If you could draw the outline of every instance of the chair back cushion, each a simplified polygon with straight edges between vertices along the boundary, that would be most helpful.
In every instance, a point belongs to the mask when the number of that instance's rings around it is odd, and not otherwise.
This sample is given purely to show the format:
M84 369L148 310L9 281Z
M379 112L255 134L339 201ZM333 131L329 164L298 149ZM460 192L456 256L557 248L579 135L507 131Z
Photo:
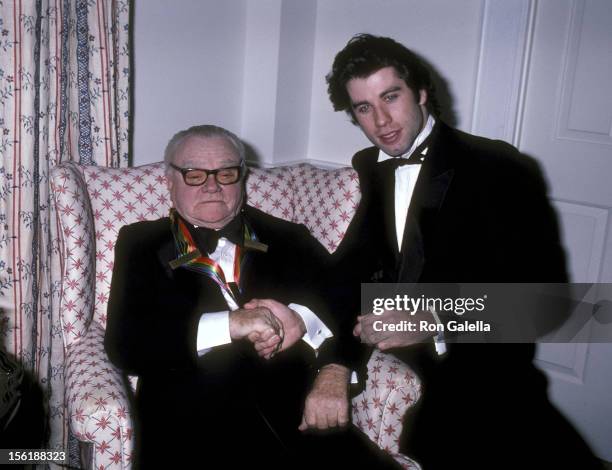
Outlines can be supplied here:
M292 182L294 189L293 199L294 207L293 222L305 225L311 233L331 254L335 251L345 234L349 224L353 217L361 197L357 173L350 166L336 169L323 169L307 164L301 164L292 168Z
M52 183L62 240L62 317L66 344L82 336L92 318L104 328L114 260L114 246L121 226L144 220L153 220L167 215L171 205L165 179L163 162L128 168L110 168L78 165L69 161L52 170ZM317 239L331 252L335 250L343 236L354 213L360 197L357 175L351 168L321 169L308 164L267 169L251 169L247 181L247 202L258 209L283 219L304 224ZM87 304L93 304L93 312L88 312Z

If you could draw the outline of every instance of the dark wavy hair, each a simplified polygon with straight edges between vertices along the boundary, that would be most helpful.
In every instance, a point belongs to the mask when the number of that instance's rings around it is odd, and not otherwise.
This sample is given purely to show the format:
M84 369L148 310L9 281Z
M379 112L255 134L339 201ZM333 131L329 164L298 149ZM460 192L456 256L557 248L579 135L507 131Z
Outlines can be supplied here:
M380 37L363 33L353 36L344 48L335 57L331 71L326 77L328 88L328 94L335 111L345 111L351 116L353 123L356 123L346 85L352 78L364 78L385 67L394 67L400 77L413 92L418 99L419 91L423 89L427 92L427 110L436 117L439 113L439 106L435 94L435 90L428 67L417 55L401 44L388 37Z

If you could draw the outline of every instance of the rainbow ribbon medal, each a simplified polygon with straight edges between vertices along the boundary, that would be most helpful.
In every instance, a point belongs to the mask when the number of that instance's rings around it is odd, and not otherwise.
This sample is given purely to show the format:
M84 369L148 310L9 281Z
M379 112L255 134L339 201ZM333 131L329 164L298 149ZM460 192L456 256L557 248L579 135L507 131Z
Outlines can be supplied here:
M227 282L223 271L218 263L202 254L196 245L191 234L182 218L177 215L175 209L170 209L171 226L177 248L180 256L176 259L169 262L172 269L176 269L182 266L193 271L198 272L207 276L213 280L222 290L234 300L237 305L240 305L237 296L232 290ZM238 288L239 292L243 292L240 283L240 278L241 272L247 257L245 256L248 249L254 249L262 251L267 251L267 246L257 241L255 234L250 228L247 222L245 223L244 238L244 249L236 244L234 262L234 280Z

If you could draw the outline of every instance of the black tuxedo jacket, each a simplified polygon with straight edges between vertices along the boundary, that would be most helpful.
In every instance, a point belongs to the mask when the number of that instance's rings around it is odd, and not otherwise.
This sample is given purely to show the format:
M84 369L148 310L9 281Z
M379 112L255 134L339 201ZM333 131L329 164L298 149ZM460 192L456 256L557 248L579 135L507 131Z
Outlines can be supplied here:
M196 338L198 321L202 313L229 310L217 285L206 276L183 268L172 270L168 263L178 257L168 217L154 221L140 222L122 228L118 236L108 314L105 344L110 360L128 374L146 376L150 371L157 375L160 370L187 370L197 365ZM267 252L249 250L241 275L245 301L254 298L271 298L287 304L292 302L310 307L335 334L339 320L331 313L334 309L326 291L329 256L325 249L310 235L306 228L268 215L247 205L244 212L259 241L269 246ZM315 364L317 367L333 362L350 365L351 345L339 346L339 337L335 336L322 344Z
M453 129L438 121L428 139L428 151L416 184L406 220L401 253L397 249L394 208L394 168L387 163L377 163L379 148L370 147L353 156L353 165L359 174L362 196L360 206L336 255L347 273L359 273L361 282L368 282L372 275L386 283L567 282L564 253L560 241L556 216L547 198L545 183L536 162L506 143L473 136ZM423 395L418 406L411 408L405 422L401 444L403 450L431 469L470 462L476 467L490 465L490 457L509 450L515 434L524 436L530 419L543 421L543 427L530 428L535 433L550 433L551 421L556 429L567 429L567 425L547 401L545 377L533 366L534 344L447 344L447 354L439 358L432 342L391 351L416 371L423 383ZM584 450L587 446L569 429L559 441ZM518 455L525 455L531 450L521 438Z
M416 185L406 221L401 254L397 248L394 208L394 170L388 165L377 163L379 149L372 147L359 152L353 158L353 165L359 174L362 193L362 202L347 234L345 246L339 247L342 251L359 247L367 251L383 271L385 279L391 282L565 282L566 276L564 255L560 244L556 216L547 199L545 183L536 162L505 142L486 139L462 133L438 121L429 138L429 149Z
M565 282L567 278L564 253L560 241L556 216L547 198L545 184L537 163L506 143L473 136L453 129L438 121L428 139L428 152L414 190L406 221L401 254L397 247L394 207L394 169L384 162L377 163L379 149L372 147L358 152L353 158L353 164L359 175L362 194L362 201L342 243L335 254L345 271L367 282L374 272L384 282L427 283ZM438 364L437 356L430 344L398 352L426 381Z

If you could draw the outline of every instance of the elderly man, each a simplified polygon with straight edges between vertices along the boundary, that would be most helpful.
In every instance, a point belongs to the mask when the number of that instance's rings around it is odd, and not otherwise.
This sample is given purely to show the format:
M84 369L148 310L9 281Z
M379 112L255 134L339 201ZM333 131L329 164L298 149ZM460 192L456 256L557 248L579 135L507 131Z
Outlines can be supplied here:
M332 467L338 462L364 461L376 466L394 465L351 426L326 435L313 431L344 426L349 421L347 389L350 361L350 347L338 347L333 318L319 282L328 255L304 227L282 221L245 205L244 178L246 172L243 143L232 133L222 128L207 125L192 127L173 136L166 149L167 183L173 205L169 217L122 227L117 240L105 343L111 361L127 373L139 376L135 402L137 467L148 468L162 464L177 468L223 461L222 468L244 468L255 463L268 468L294 468L302 465Z
M348 259L347 276L364 267L363 281L375 274L377 279L392 283L548 282L564 282L567 278L555 215L547 199L545 183L536 163L508 144L463 133L446 125L439 117L435 91L427 66L416 54L392 39L364 34L354 36L336 56L327 80L330 99L336 111L345 111L373 145L354 154L353 164L359 175L363 197L355 217L336 255ZM361 315L354 331L364 342L392 352L418 372L424 386L420 403L409 410L399 448L428 468L505 468L506 463L520 467L591 468L597 466L586 444L547 400L545 376L533 366L534 344L446 344L430 332L389 330L375 331L374 321L395 323L412 318L406 311L386 311L382 316ZM421 312L431 323L435 321L430 312Z

